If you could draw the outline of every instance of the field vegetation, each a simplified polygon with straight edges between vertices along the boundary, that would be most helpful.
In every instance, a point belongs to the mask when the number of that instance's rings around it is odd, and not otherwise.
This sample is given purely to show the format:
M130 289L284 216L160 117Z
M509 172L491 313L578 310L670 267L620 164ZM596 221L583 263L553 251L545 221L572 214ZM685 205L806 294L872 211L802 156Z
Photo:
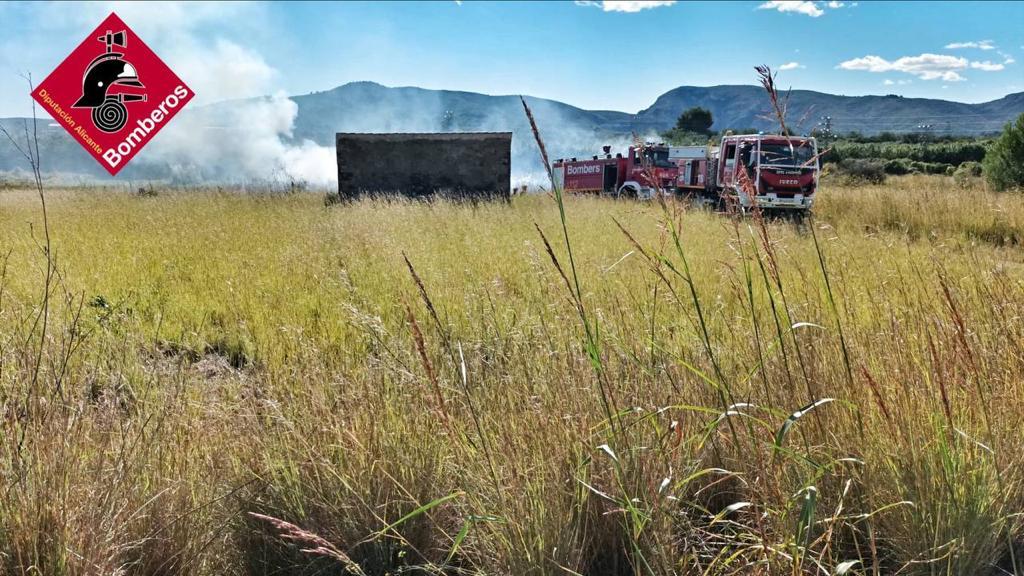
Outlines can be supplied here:
M438 574L1024 574L1024 353L1024 198L987 192L978 180L906 175L881 186L824 185L814 218L801 225L742 219L666 205L535 195L482 205L369 200L326 207L319 195L203 191L66 189L48 191L49 251L36 192L0 190L0 573L13 575Z
M832 159L839 161L849 158L860 158L888 160L902 160L932 164L940 164L956 166L969 161L980 162L984 159L987 146L991 141L980 139L970 139L968 140L933 142L861 142L853 140L839 140L832 148Z

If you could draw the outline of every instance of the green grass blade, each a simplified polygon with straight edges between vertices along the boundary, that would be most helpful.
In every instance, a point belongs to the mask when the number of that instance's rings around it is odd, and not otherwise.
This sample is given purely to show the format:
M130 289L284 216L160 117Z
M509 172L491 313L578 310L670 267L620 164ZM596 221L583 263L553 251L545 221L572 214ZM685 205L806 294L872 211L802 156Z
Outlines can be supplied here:
M774 443L777 448L781 447L785 438L793 426L805 415L818 407L835 401L835 398L822 398L811 403L791 414L776 433Z
M422 514L444 503L464 495L463 491L457 491L450 494L432 501L417 508L403 516L398 520L386 526L377 532L382 535L396 528L405 522Z

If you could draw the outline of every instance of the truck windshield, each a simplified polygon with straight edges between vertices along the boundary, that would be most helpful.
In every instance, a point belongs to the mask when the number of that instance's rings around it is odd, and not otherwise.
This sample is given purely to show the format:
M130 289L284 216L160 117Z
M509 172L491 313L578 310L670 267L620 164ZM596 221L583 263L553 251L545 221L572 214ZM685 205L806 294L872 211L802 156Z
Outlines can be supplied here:
M670 168L676 166L669 159L669 149L653 149L649 148L644 150L644 157L647 164L651 166L665 168Z
M762 142L760 160L761 164L779 165L788 166L802 166L811 162L815 155L815 148L812 141L799 141L793 140L792 149L788 143L776 143Z

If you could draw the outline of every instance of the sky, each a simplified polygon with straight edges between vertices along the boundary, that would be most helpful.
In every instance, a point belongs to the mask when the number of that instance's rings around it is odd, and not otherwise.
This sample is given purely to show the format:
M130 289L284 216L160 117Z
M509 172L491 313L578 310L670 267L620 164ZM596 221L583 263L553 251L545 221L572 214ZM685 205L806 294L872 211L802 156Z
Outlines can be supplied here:
M1024 3L954 2L923 3L858 1L648 2L466 2L289 3L0 3L0 87L0 117L29 115L31 105L22 73L41 81L109 12L114 11L195 90L198 104L268 94L291 95L326 90L351 81L370 80L386 85L474 91L490 94L523 94L559 100L583 108L635 112L651 105L660 94L680 85L754 84L754 65L767 64L777 70L781 86L848 95L891 94L979 103L1024 90Z

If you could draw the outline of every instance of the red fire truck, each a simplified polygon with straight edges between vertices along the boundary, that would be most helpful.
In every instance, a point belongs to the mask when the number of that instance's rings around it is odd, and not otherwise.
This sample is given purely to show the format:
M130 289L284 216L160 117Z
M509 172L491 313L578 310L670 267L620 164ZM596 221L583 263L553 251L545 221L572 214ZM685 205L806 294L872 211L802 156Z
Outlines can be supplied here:
M595 155L590 159L560 159L554 162L552 167L556 186L568 192L602 194L624 197L647 199L653 198L659 190L663 193L671 194L675 192L679 169L678 165L669 159L669 147L663 144L647 144L640 146L629 146L626 157L619 153L612 156L610 146L604 146L602 156Z
M678 189L680 193L689 195L702 204L722 207L730 197L746 210L756 203L761 209L787 211L807 211L812 207L820 169L815 139L811 138L756 134L752 135L731 135L723 137L720 145L677 147L670 148L670 160L679 166Z

